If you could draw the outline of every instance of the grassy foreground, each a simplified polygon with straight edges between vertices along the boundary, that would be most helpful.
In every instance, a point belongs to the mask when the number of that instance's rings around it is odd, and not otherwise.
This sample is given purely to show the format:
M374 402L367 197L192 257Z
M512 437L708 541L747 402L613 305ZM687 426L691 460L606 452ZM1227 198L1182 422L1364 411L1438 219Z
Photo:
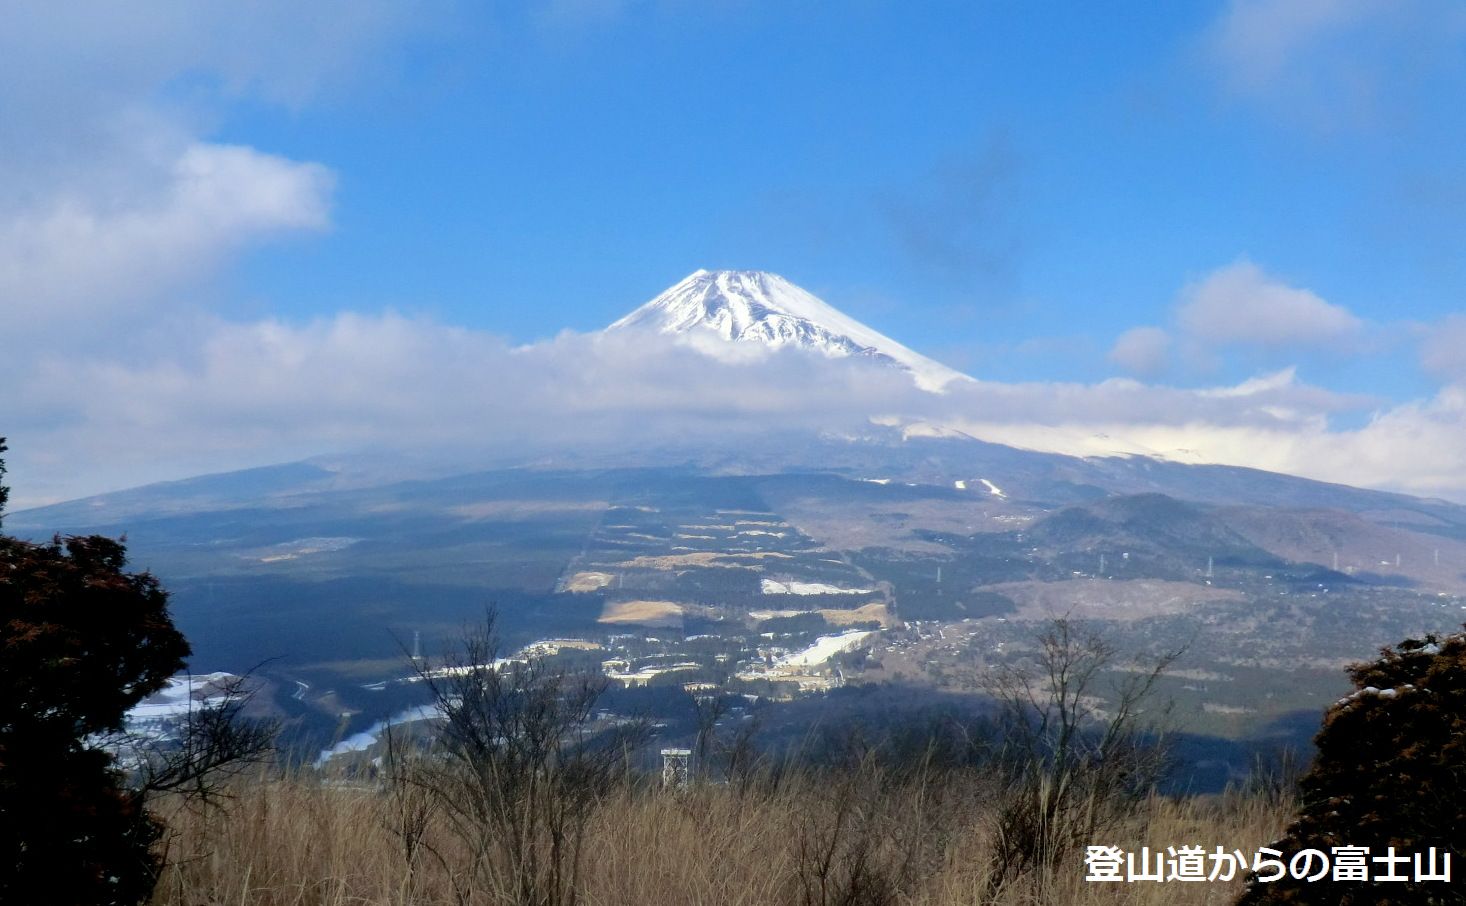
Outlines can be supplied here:
M995 817L990 790L980 775L959 772L911 784L804 774L745 787L705 785L672 794L624 783L599 798L564 845L580 842L571 886L574 902L596 906L644 904L875 906L879 904L1164 904L1170 906L1231 903L1241 883L1086 883L1081 849L1048 873L1028 872L993 889L988 864ZM451 819L412 790L331 784L307 779L261 779L236 785L221 808L159 802L167 827L167 864L153 900L161 906L249 906L393 904L508 904L524 902ZM1200 844L1209 852L1218 844L1248 853L1278 837L1289 818L1292 804L1261 795L1232 794L1219 797L1147 800L1101 843L1134 849Z

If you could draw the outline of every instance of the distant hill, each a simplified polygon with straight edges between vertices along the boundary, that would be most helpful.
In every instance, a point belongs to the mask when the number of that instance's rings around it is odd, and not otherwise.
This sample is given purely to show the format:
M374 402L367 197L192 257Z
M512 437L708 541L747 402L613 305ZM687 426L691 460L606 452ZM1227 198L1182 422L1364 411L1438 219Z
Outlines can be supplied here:
M1028 541L1072 552L1108 552L1111 556L1168 560L1178 567L1185 563L1192 571L1210 558L1218 563L1266 567L1283 565L1284 561L1233 530L1211 507L1184 502L1162 494L1152 493L1107 499L1088 505L1066 508L1033 524L1025 534Z

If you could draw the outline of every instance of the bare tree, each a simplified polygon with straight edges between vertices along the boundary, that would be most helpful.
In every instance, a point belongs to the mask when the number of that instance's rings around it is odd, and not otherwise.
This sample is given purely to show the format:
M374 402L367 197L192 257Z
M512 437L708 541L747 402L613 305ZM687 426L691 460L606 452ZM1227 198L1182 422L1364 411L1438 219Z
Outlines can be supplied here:
M569 906L577 901L586 825L597 801L625 771L630 753L645 731L639 724L593 735L587 729L594 704L606 686L600 674L553 669L542 657L501 660L491 613L482 627L465 634L460 651L439 668L416 667L444 721L435 749L401 776L425 791L470 855L465 877L497 901L529 906ZM459 900L468 899L468 885L459 885Z
M829 815L808 816L798 842L797 874L800 906L885 906L897 901L899 884L881 858L876 797L857 783L858 773L850 773L832 789L833 809Z
M415 892L423 852L432 855L441 867L447 868L443 854L428 841L428 834L439 809L439 798L431 794L431 785L418 782L415 771L418 763L413 757L404 735L390 724L384 733L386 743L381 775L385 783L388 801L384 816L385 827L400 843L406 877L404 887L409 902Z
M707 777L710 773L709 757L712 753L717 733L717 724L728 711L730 700L726 690L719 688L688 691L695 714L696 732L693 754L693 766L696 777Z
M757 713L746 714L727 732L716 735L713 741L713 749L722 765L723 779L738 790L740 796L748 793L757 779L763 759L758 743L758 738L763 728L761 715Z
M163 793L181 793L189 802L210 805L226 794L228 781L269 759L274 753L279 727L277 721L247 717L245 713L257 690L247 674L210 682L216 701L186 710L171 741L141 741L132 736L128 741L133 753L132 764L137 771L136 795L143 798Z
M799 832L795 870L798 903L802 906L885 906L903 901L921 880L937 870L949 837L945 819L953 813L941 807L942 792L925 760L899 775L888 771L872 749L832 772L804 775L802 780L815 782L819 801L807 810Z
M1119 671L1125 678L1102 689L1101 677L1119 668L1117 650L1099 634L1066 617L1053 620L1039 635L1036 665L1000 667L988 676L987 689L999 704L1002 741L997 760L1005 785L994 834L992 883L995 888L1024 871L1050 868L1064 855L1132 814L1160 777L1165 763L1160 722L1151 719L1144 707L1159 679L1183 652L1174 650L1133 669Z

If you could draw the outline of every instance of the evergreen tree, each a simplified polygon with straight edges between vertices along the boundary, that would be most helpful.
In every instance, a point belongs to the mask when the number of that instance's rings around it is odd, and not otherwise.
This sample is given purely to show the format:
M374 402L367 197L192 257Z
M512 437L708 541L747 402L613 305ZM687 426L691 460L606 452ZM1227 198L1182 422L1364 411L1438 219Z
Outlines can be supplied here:
M4 513L8 500L9 488L0 483L0 525L3 525L3 519ZM0 457L0 481L3 481L6 469L3 457ZM7 451L5 438L0 437L0 455Z
M1378 660L1348 668L1356 690L1330 708L1316 740L1317 760L1301 782L1301 812L1282 840L1272 845L1286 860L1305 848L1333 855L1333 846L1368 846L1371 857L1386 856L1391 845L1399 855L1425 854L1433 846L1439 856L1451 852L1453 882L1369 881L1297 880L1288 875L1266 884L1253 879L1238 905L1315 904L1334 906L1466 903L1466 893L1459 879L1466 845L1466 634L1456 633L1444 639L1429 636L1384 649ZM1369 862L1370 879L1388 871L1386 865ZM1396 866L1395 873L1414 876L1414 864Z
M134 904L149 898L159 868L151 848L160 831L145 809L139 792L125 788L113 755L91 744L98 735L121 730L125 712L183 667L190 648L167 614L167 595L151 575L126 573L124 545L103 537L56 538L40 545L0 535L0 903Z

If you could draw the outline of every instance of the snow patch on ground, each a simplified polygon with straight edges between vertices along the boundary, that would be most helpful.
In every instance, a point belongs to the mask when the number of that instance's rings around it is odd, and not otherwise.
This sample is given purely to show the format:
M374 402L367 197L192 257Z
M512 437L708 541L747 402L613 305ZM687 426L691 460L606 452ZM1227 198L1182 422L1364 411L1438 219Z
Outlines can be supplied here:
M340 551L357 543L363 539L351 537L310 537L277 544L265 549L257 558L260 563L268 563L292 560L303 556Z
M322 768L332 757L350 752L365 751L377 742L389 726L398 726L412 722L442 717L442 713L436 705L430 704L408 709L386 720L376 722L366 730L352 735L341 740L331 747L322 750L314 764L316 769Z
M1366 696L1373 696L1386 699L1393 699L1404 693L1417 691L1417 687L1412 684L1405 684L1397 688L1380 688L1372 686L1367 686L1339 700L1337 705L1343 705L1357 701ZM1426 693L1430 690L1419 690Z
M988 490L992 495L1001 498L1006 499L1007 496L1003 490L987 479L983 478L979 480Z
M192 710L217 704L227 696L218 686L235 678L232 674L221 672L196 675L182 675L169 678L165 687L142 701L127 712L125 719L128 724L142 723L184 717Z
M627 687L643 686L656 677L668 673L694 671L702 669L702 665L692 662L684 662L665 666L644 667L635 671L620 671L606 670L603 674L609 679Z
M749 612L748 616L754 620L761 621L778 618L782 618L798 616L818 611L796 610L754 610Z
M873 589L855 588L841 588L823 583L790 581L784 582L765 578L760 580L762 594L827 595L866 594L872 593Z
M834 656L857 646L875 632L870 630L856 630L835 635L821 636L809 647L789 655L776 661L776 666L807 667L822 664Z

